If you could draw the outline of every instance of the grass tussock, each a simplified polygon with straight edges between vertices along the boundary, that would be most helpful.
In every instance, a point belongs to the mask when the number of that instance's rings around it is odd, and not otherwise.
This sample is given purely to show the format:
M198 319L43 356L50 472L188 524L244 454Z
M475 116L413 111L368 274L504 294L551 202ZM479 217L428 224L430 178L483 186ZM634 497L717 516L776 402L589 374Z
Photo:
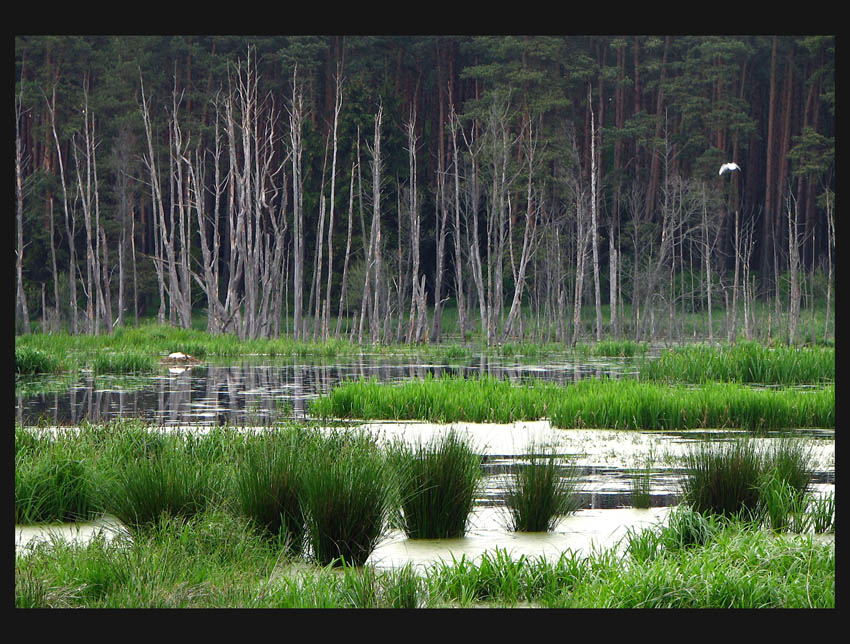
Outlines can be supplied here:
M775 530L805 531L808 526L805 518L811 498L810 494L813 468L813 457L810 449L798 439L784 438L772 443L770 447L760 447L753 438L741 438L718 444L702 444L693 448L685 458L685 473L682 481L683 499L696 513L729 517L742 517L762 523Z
M532 532L551 531L562 517L579 509L580 503L576 494L578 470L570 465L563 466L551 450L540 449L531 446L523 462L507 486L506 506L508 513L508 526L511 531Z
M320 565L363 565L382 537L394 513L394 490L392 474L386 457L369 435L337 433L330 436L321 436L311 445L302 474L301 503L306 522L306 537L313 557Z
M412 446L397 443L390 452L399 491L403 527L408 537L416 539L460 538L465 534L469 516L472 511L481 477L481 459L464 438L452 431L428 443Z

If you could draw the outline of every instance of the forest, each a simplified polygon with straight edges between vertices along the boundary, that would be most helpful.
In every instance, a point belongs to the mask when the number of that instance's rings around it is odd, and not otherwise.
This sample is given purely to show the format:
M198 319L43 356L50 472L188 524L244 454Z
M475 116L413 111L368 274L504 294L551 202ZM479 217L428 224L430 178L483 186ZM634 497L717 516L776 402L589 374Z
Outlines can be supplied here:
M341 338L375 344L440 342L450 335L491 345L516 339L568 343L609 338L682 339L687 319L705 320L698 333L711 341L775 337L792 344L834 337L835 193L835 36L446 35L212 36L20 36L15 37L14 123L16 333L102 334L144 320L252 339L285 336L306 340ZM817 307L818 328L800 326Z

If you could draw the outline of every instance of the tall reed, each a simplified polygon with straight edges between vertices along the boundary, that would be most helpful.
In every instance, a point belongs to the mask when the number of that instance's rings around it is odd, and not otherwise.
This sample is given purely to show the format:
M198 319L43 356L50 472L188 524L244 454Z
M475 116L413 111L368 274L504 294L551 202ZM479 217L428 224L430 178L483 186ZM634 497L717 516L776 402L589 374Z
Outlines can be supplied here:
M398 484L401 508L403 513L402 524L408 537L415 539L459 538L465 534L469 517L472 511L481 476L481 458L467 441L453 430L425 444L420 443L412 447L398 442L391 448L391 459Z
M835 348L811 347L770 347L754 342L739 342L732 346L720 348L698 345L679 347L666 350L657 358L645 360L640 369L641 380L675 382L702 383L713 381L774 385L818 384L835 381Z
M118 460L110 478L103 485L104 502L107 511L115 516L126 525L136 530L154 526L164 517L190 517L206 509L221 497L220 468L204 467L184 449L181 436L161 438L148 444L155 447L150 456L131 460Z

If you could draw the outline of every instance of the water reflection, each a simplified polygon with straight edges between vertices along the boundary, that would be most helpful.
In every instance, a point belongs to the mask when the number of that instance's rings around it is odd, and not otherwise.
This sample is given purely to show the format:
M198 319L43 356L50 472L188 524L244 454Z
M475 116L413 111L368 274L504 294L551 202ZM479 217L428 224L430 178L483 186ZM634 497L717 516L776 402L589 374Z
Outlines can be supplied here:
M16 420L22 424L48 423L58 425L76 425L83 421L103 422L116 418L137 417L162 426L191 424L212 425L219 424L244 425L269 424L290 418L303 419L307 417L309 400L325 393L342 380L375 378L386 382L445 375L482 376L486 375L518 382L540 379L561 384L592 376L618 377L636 374L636 361L628 359L590 359L579 362L542 365L511 364L482 356L467 363L450 365L414 363L405 358L363 356L333 363L265 361L243 360L237 363L219 364L211 363L188 369L163 368L152 376L111 376L82 371L75 377L52 383L46 378L16 382Z

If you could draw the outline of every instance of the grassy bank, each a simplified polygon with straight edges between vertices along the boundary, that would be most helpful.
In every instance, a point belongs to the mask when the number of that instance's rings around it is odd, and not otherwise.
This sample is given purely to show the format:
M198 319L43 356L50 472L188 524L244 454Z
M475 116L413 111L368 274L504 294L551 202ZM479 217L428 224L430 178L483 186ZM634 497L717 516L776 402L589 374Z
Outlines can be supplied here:
M711 383L698 387L664 385L633 380L588 379L564 386L538 381L521 387L493 378L427 377L421 380L392 385L370 380L353 381L341 384L310 404L310 413L321 418L424 420L435 422L492 422L501 423L549 418L555 428L661 429L742 428L763 430L803 427L835 427L835 387L830 385L815 389L756 389L738 384Z

